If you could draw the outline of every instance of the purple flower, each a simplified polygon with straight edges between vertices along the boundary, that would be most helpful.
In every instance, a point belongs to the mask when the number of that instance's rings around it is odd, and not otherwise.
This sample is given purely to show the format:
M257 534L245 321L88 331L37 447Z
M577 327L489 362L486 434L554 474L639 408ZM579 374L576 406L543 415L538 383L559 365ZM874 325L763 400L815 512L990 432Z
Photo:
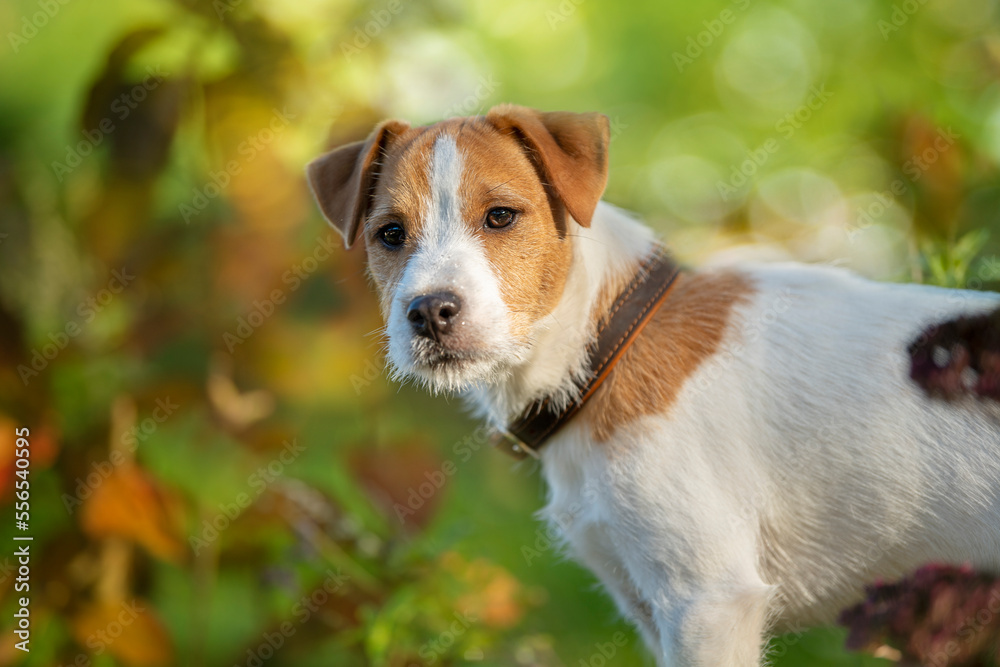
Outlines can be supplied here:
M848 629L847 649L872 651L882 645L889 645L902 653L902 664L929 665L936 667L995 667L997 663L993 657L1000 648L1000 580L995 576L977 572L967 566L959 567L932 564L922 567L909 576L893 583L876 583L866 588L866 599L841 613L839 623Z

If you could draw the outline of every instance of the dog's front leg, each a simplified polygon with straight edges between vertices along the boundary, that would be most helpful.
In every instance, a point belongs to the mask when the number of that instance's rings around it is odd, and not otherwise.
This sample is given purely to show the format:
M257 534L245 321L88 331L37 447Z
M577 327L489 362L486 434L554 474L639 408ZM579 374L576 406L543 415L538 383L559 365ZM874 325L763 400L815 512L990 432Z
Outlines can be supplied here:
M661 641L660 667L758 667L761 663L763 644L769 619L772 588L760 582L755 583L705 585L697 591L682 598L676 598L654 609L654 616Z
M607 541L605 532L599 525L588 525L572 534L575 557L596 574L615 601L620 611L640 632L646 644L655 651L660 640L652 608L648 600L644 598L631 579L624 563L614 548Z
M757 521L730 519L742 517L723 492L703 492L699 498L685 496L683 467L658 466L669 472L649 484L629 475L652 468L635 465L617 469L612 488L605 497L610 514L628 519L614 522L607 536L628 572L628 578L651 609L659 645L649 646L659 652L661 665L672 667L759 667L765 638L776 601L776 587L766 582L759 571Z

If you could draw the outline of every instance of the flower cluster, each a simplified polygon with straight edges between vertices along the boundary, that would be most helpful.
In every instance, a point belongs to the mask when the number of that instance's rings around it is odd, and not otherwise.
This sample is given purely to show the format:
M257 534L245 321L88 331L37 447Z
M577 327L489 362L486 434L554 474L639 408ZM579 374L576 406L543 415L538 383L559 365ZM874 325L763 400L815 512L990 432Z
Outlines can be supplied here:
M940 667L996 667L995 656L1000 644L1000 578L975 571L967 566L926 565L904 579L891 583L877 583L867 588L865 601L842 612L838 622L849 629L847 644L848 649L874 651L886 645L900 652L900 664Z

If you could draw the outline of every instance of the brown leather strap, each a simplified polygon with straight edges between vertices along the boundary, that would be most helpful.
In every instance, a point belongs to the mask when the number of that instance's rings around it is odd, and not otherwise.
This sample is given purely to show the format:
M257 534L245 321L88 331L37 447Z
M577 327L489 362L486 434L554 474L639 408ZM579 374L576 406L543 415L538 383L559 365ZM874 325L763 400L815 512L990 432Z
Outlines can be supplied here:
M493 437L493 445L519 459L529 456L538 457L538 451L546 441L573 417L609 375L624 353L665 300L680 270L662 247L657 246L652 255L645 260L627 287L619 296L599 326L595 343L590 346L589 379L579 390L576 398L560 411L551 410L549 397L535 401L504 431L497 431Z

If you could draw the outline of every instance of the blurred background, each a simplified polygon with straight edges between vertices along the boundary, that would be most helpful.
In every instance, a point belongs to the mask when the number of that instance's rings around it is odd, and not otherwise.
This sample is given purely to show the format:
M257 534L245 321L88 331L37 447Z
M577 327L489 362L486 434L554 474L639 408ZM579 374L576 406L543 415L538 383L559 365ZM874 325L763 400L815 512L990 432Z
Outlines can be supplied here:
M532 517L545 498L537 469L493 452L457 400L433 399L386 381L375 301L365 278L363 248L346 252L311 204L302 166L327 148L364 137L378 120L395 115L417 124L483 112L497 102L606 113L612 121L611 177L606 200L641 213L684 261L703 262L717 255L837 263L874 278L995 289L1000 279L1000 37L996 2L989 0L758 0L614 3L601 0L372 0L101 0L4 0L0 13L0 546L0 664L129 666L524 665L583 667L653 664L591 575L563 557L552 535ZM778 637L771 647L776 666L890 664L844 650L845 629L825 628ZM15 648L16 570L13 535L31 535L31 653ZM30 521L27 533L14 527L14 429L30 429Z

